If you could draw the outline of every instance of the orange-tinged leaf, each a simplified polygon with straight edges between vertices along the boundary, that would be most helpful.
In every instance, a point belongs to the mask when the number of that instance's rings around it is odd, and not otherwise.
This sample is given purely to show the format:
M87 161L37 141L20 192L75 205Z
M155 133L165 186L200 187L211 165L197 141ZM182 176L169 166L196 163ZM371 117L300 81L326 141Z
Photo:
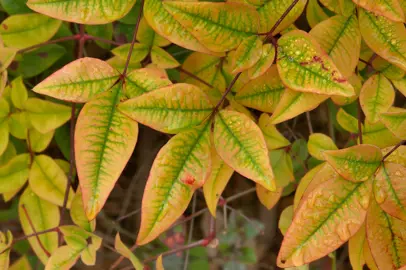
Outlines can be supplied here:
M13 60L16 54L17 50L13 48L5 48L0 46L0 73L6 70ZM1 96L2 90L1 88L0 91L0 98Z
M32 229L25 213L22 207L24 205L36 231L37 232L57 227L59 225L60 213L57 206L40 198L32 191L30 187L27 187L21 196L19 202L19 210L18 208L20 222L25 235L28 235L34 233L33 229ZM58 236L57 232L49 232L38 236L44 248L51 254L58 248ZM48 257L41 247L36 237L29 237L28 240L35 254L36 254L43 264L47 264Z
M214 131L214 144L219 155L229 166L242 175L260 184L270 191L276 191L275 181L270 162L265 140L259 127L253 121L243 114L238 112L227 110L223 110L218 113L215 118Z
M362 86L362 82L361 78L357 74L353 73L348 79L351 84L354 88L355 92L355 95L349 97L337 96L332 96L331 98L334 103L341 106L350 104L355 101L358 97L360 93Z
M348 113L342 108L340 108L337 113L336 117L337 121L342 128L351 133L357 134L356 133L358 132L358 119Z
M307 147L308 147L309 154L316 158L320 160L324 160L323 152L327 150L336 150L338 149L333 140L329 137L328 136L321 133L314 133L309 136L309 139Z
M405 16L401 7L399 0L352 0L354 3L371 12L377 16L384 16L393 21L400 22L404 22L405 20Z
M205 199L206 203L211 214L216 218L216 212L217 204L219 200L222 193L230 179L234 171L232 168L231 168L222 160L213 147L211 154L211 170L210 174L205 182L203 186L203 192Z
M354 270L362 270L364 265L365 265L364 250L364 245L366 242L366 232L364 223L355 235L350 238L348 242L348 246L349 250L348 250L350 262L353 269Z
M369 179L375 172L380 165L382 158L382 152L377 146L364 144L350 147L345 149L325 151L324 154L327 162L344 178L348 180L356 182L361 181L365 181Z
M80 112L75 129L75 155L77 168L83 199L86 214L89 220L94 219L103 206L132 153L137 142L138 130L138 124L118 111L117 106L120 100L121 90L121 86L117 85L97 98L87 103Z
M210 102L207 96L202 90L195 86L190 84L179 83L173 85L167 86L121 103L118 108L123 113L138 122L162 132L171 133L177 133L183 130L194 127L199 124L211 113L213 105Z
M286 146L290 145L290 143L277 129L273 124L271 124L270 116L268 114L264 113L262 113L258 121L258 125L260 128L264 136L268 150L276 149L286 147Z
M133 253L129 248L125 246L120 237L119 233L118 232L115 238L115 249L116 249L118 253L127 258L130 260L133 266L136 270L142 270L145 268L144 267L141 262Z
M390 63L384 59L378 56L372 61L372 66L375 70L380 72L385 75L385 77L391 80L399 80L403 78L405 74L405 71L398 67Z
M8 73L7 70L2 71L4 72L0 72L0 99L3 95L4 91L6 87L8 77ZM1 65L0 68L1 70Z
M74 61L66 65L61 69L57 71L33 88L34 91L40 94L47 95L59 99L74 102L87 102L97 95L111 88L111 87L119 77L119 72L105 62L95 58L86 57Z
M320 0L320 2L330 10L338 14L339 14L343 15L347 17L351 15L353 13L355 6L353 2L350 1L352 0Z
M391 112L383 113L379 116L381 120L389 130L397 137L404 140L406 139L406 110L402 109L401 111L395 112Z
M367 265L370 270L379 270L377 266L373 257L372 256L370 248L367 240L365 241L364 242L363 253L366 265Z
M347 17L338 15L330 18L318 24L309 32L317 41L320 45L327 53L335 64L343 76L348 79L354 71L357 65L360 54L361 42L361 34L359 28L358 21L355 15Z
M79 250L67 245L65 245L58 248L54 251L49 259L46 264L45 269L46 270L68 270L72 268L76 263L80 256L80 254L81 250Z
M383 269L388 270L392 269L394 270L398 269L406 264L406 241L404 237L406 233L406 222L392 217L383 211L374 200L372 200L368 212L366 220L366 230L367 238L372 255L379 269Z
M225 3L201 2L164 1L163 6L173 17L177 21L190 33L206 47L213 52L225 52L234 49L244 40L249 37L258 33L259 23L257 11L251 6L243 4L229 2Z
M137 245L143 245L148 243L153 240L168 228L174 222L180 217L187 207L195 190L203 185L205 181L208 177L211 169L211 153L210 130L209 121L203 126L180 133L170 139L168 143L160 150L152 166L143 196L141 212L141 226L137 241Z
M281 197L282 196L283 188L277 188L277 190L273 192L274 191L270 191L259 184L256 184L256 193L258 198L262 205L266 207L269 210L273 208L277 203Z
M0 193L8 193L13 191L18 190L25 184L28 179L30 166L30 158L28 153L24 153L14 157L7 163L0 167Z
M250 68L248 70L248 75L250 79L254 79L262 75L271 67L273 63L275 58L276 52L275 48L273 44L266 44L262 45L260 57L258 61Z
M311 27L312 28L313 28L319 23L329 18L329 17L320 5L319 6L318 0L309 0L306 9L306 17L307 21Z
M379 119L380 114L386 112L392 105L394 101L395 97L395 92L389 80L385 78L383 74L377 74L370 77L364 84L361 90L359 98L361 107L365 115L367 120L371 123L376 123Z
M383 166L381 166L376 175L373 187L376 201L385 212L396 218L406 221L406 182L404 181L406 176L406 167L399 164L386 162Z
M354 90L345 77L340 72L329 56L325 53L321 46L317 43L316 39L306 32L299 30L294 30L284 35L278 40L277 65L280 76L285 85L293 90L312 93L330 95L350 96L354 95Z
M315 175L321 170L322 170L326 163L322 163L313 168L304 175L300 181L299 184L296 189L293 206L294 206L294 210L296 210L305 192L310 184L313 180Z
M37 12L42 13L48 16L62 20L72 22L83 24L105 24L119 19L125 16L130 10L136 1L137 0L120 0L112 2L108 2L88 0L67 1L51 0L29 0L27 4L29 7Z
M363 129L362 128L363 143L368 144L372 144L381 148L385 148L386 147L395 145L401 141L401 139L397 138L382 122L378 122L374 124L370 123L367 121L365 121L365 125Z
M171 55L168 52L161 48L157 46L153 46L151 50L151 59L152 63L156 65L158 68L167 69L174 68L180 66L180 63Z
M400 22L394 22L382 16L377 16L361 8L359 11L359 20L360 28L363 39L368 46L377 54L388 61L406 71L406 30L404 24Z
M295 117L299 115L304 112L313 110L320 104L327 99L328 99L328 95L323 95L296 91L286 88L282 96L271 117L271 123L276 124L280 123Z
M369 203L371 192L371 181L354 183L338 177L329 180L321 184L305 197L303 203L301 203L295 214L293 221L286 234L279 252L277 263L279 267L284 267L299 266L311 262L328 254L339 247L358 231L364 221Z
M261 57L262 51L262 41L258 36L254 35L243 40L237 48L235 53L233 56L232 68L233 67L232 73L235 74L241 72L250 68L256 64Z
M280 230L283 235L286 235L286 233L291 224L293 219L294 213L293 205L290 205L283 210L280 216L279 223L278 221L278 226Z

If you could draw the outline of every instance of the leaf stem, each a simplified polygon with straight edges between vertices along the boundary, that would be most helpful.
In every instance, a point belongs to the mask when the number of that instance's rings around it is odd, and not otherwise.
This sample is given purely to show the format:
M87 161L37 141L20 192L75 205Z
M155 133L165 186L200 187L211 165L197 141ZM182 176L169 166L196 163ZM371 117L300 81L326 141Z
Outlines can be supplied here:
M396 145L382 158L382 162L384 162L387 157L389 156L401 146L405 144L406 144L406 140L404 140L400 142Z
M194 74L186 70L181 67L176 68L181 72L198 81L202 83L211 88L214 88L214 86L205 81Z
M313 129L310 116L310 112L308 110L306 113L307 124L309 129L309 133L312 134L313 134Z
M188 239L187 244L191 243L192 239L193 232L194 226L194 220L195 222L194 216L191 220L191 221L188 234ZM183 267L184 270L187 270L188 265L189 261L190 250L187 250L185 255L185 259ZM196 211L196 192L193 197L192 206L192 216Z

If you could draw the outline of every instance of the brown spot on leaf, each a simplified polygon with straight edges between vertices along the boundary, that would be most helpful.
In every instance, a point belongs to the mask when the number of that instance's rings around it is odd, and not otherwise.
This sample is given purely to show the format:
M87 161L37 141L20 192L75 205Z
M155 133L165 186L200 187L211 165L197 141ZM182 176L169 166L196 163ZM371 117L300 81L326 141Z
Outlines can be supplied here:
M195 181L194 177L189 175L188 175L182 179L182 182L186 184L186 185L190 185L190 186L194 185Z
M46 52L41 52L36 54L38 55L38 56L42 58L47 58L48 57L48 53Z
M9 27L5 24L2 24L2 26L6 31L8 28Z
M19 63L15 61L14 61L10 64L9 68L13 70L14 71L16 71L18 68L19 67Z
M333 78L333 80L339 83L344 83L348 81L344 78Z

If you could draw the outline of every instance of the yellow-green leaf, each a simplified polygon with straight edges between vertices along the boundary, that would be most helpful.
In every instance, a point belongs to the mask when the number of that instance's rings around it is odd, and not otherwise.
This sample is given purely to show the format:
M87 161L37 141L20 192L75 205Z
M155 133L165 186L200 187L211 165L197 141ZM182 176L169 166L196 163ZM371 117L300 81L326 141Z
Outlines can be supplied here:
M9 269L10 257L11 248L13 244L13 236L12 234L8 229L6 233L0 232L0 269L4 269L5 270Z
M57 71L32 89L39 94L47 95L55 98L73 102L87 102L97 95L111 88L111 87L117 80L120 73L105 62L95 58L89 58L88 57L79 59L68 64L61 69Z
M391 80L399 80L403 78L405 74L405 71L398 67L390 63L384 59L378 56L372 61L372 66L375 70L380 72L385 75L385 77Z
M406 97L406 77L401 78L403 79L397 80L391 80L396 89L398 89L403 95L404 96Z
M337 121L341 127L351 133L356 134L358 133L358 119L348 113L342 108L340 108L337 113L336 117Z
M295 214L293 221L286 234L279 252L277 263L279 267L284 267L299 266L310 262L327 255L339 247L358 231L364 221L368 207L371 193L371 181L355 183L346 180L339 177L337 177L326 181L321 184L305 197L303 203L301 203Z
M32 191L30 187L27 187L21 196L19 202L19 210L18 208L20 222L26 236L27 235L34 233L23 207L25 207L34 227L35 231L37 232L57 227L59 225L60 215L59 210L57 206L40 198ZM51 254L58 248L58 236L57 232L50 232L39 235L38 238L34 237L27 238L31 246L31 247L43 264L47 264L48 257L39 244L38 239L41 241L43 247Z
M275 48L273 44L264 44L262 47L260 57L258 61L250 68L248 70L248 76L252 79L254 79L262 75L271 67L273 63L275 58L276 52Z
M43 134L39 132L35 129L29 129L28 132L27 138L32 151L37 152L41 152L45 150L47 148L51 141L54 135L54 130L50 130L52 131Z
M25 104L25 108L27 112L30 122L35 129L44 134L56 129L61 126L70 119L71 115L71 108L67 106L36 98L29 98Z
M10 266L9 270L32 270L32 268L30 264L26 255L25 255L21 257Z
M140 43L135 43L134 46L133 50L131 55L130 62L137 63L144 59L148 54L149 53L149 49L147 45ZM111 52L115 55L123 59L127 59L131 45L132 44L128 43L117 47L112 50Z
M350 1L352 0L320 0L321 3L329 9L335 13L343 15L347 17L351 15L353 13L355 6L353 2Z
M394 101L395 97L395 92L390 82L383 74L377 74L370 77L364 84L361 90L359 98L360 104L363 111L367 119L370 123L374 123L378 122L380 114L386 112L392 105Z
M144 268L143 264L141 262L133 253L129 248L125 246L125 245L121 240L119 233L118 232L115 238L115 249L116 249L118 253L127 258L130 260L133 266L136 270L143 270Z
M290 88L298 91L329 95L350 96L354 95L354 89L348 82L346 78L342 75L333 62L313 37L309 34L300 30L294 30L284 35L278 40L277 65L280 76L285 85Z
M279 200L281 198L283 190L282 188L277 188L276 191L270 191L261 185L257 183L256 186L256 193L258 198L262 205L266 207L269 210L273 208Z
M110 65L112 67L121 72L123 72L124 69L126 65L126 59L124 59L118 56L113 56L113 57L107 60L106 59L106 63ZM127 69L128 69L128 72L130 72L136 69L138 69L142 67L140 63L138 62L131 62L130 60L130 62Z
M8 119L9 130L10 134L19 139L26 139L27 137L27 131L31 124L28 117L28 113L25 111L19 111L21 112L16 112L11 114Z
M50 202L57 205L62 206L64 201L65 192L68 180L64 172L56 163L51 157L44 155L35 156L35 157L31 166L29 177L29 183L32 190L35 193L41 198ZM73 191L70 187L69 194L67 203L67 207L69 208L74 195Z
M179 23L190 33L206 47L213 52L223 52L231 50L237 47L244 40L250 36L257 34L259 25L258 14L252 6L236 3L191 2L173 1L164 1L163 6L173 17Z
M7 47L11 47L19 49L22 49L47 41L53 37L58 30L62 22L37 13L32 13L28 14L19 14L10 16L3 21L0 26L0 35L4 43Z
M45 269L46 270L68 270L72 268L76 263L79 258L81 250L79 250L67 245L65 245L58 248L54 251L49 259L46 264Z
M279 222L278 223L278 227L283 235L285 235L293 220L294 212L293 205L290 205L283 210L280 216Z
M348 79L354 71L357 65L360 54L361 42L361 34L359 28L358 21L355 15L347 17L338 15L330 18L318 24L310 31L310 35L312 35L329 56L343 76Z
M75 129L75 138L81 138L75 140L75 155L77 168L83 199L85 211L89 220L94 219L103 206L121 173L129 159L136 145L138 133L138 124L118 111L117 106L120 100L121 92L121 86L117 85L97 98L87 103L80 112Z
M276 185L270 162L265 140L259 127L253 121L243 114L238 112L227 110L223 110L218 113L215 118L214 131L214 144L219 155L229 166L242 175L260 184L270 191L276 191Z
M25 184L28 179L29 174L30 158L29 154L20 154L20 155L13 157L9 162L4 165L0 167L0 193L6 193L11 192L15 190L18 190Z
M151 59L152 63L156 65L159 68L165 69L169 69L174 68L180 66L180 63L171 55L168 52L161 48L157 46L153 46L151 50Z
M406 263L406 241L404 237L406 233L406 222L392 217L383 211L373 199L369 208L366 220L366 230L367 238L372 255L379 269L392 270L396 270L405 265Z
M338 149L333 140L329 137L321 133L314 133L309 136L309 139L307 147L308 147L309 154L316 158L320 160L325 160L325 157L323 156L323 152L327 150L336 150Z
M22 77L20 76L12 81L11 84L11 94L10 92L12 102L14 106L15 107L19 109L23 109L24 105L28 98L28 93L23 81Z
M84 24L105 24L119 19L125 16L130 10L136 1L137 0L120 0L112 2L104 2L89 0L66 1L52 0L29 0L27 4L29 7L37 12L44 14L51 17L66 21Z
M164 70L159 69L145 68L141 68L143 69L138 69L131 72L127 75L126 80L124 86L125 95L129 98L133 98L139 96L143 94L172 84L168 78Z
M211 155L211 171L203 186L203 192L205 199L206 203L211 214L216 218L216 212L217 204L219 200L222 193L230 179L234 171L232 168L231 168L222 160L213 147Z
M399 2L404 0L352 0L354 3L369 11L377 16L384 16L393 21L400 22L404 23L405 19L405 15Z
M8 76L7 70L2 71L4 72L0 72L0 99L3 95L3 93L6 87ZM1 65L0 68L1 70Z
M163 47L169 45L171 42L164 38L158 34L150 27L145 18L146 17L143 17L140 22L137 34L137 39L138 41L151 47L154 45L159 47Z
M406 183L404 180L406 176L406 167L399 164L386 162L383 166L381 166L376 175L373 187L376 201L385 212L396 218L406 221Z
M385 148L386 147L395 145L401 141L401 139L397 138L382 122L378 122L374 124L372 124L367 121L365 121L365 125L362 131L363 141L363 143L368 144L372 144L381 148Z
M363 270L363 266L365 265L364 250L364 244L366 241L366 236L365 225L363 224L357 233L349 239L348 246L349 250L348 250L350 262L353 269L354 270Z
M360 28L363 39L368 46L377 54L388 61L406 71L406 30L404 24L400 22L394 22L382 16L377 16L361 8L359 11L359 20Z
M258 122L258 126L259 126L264 136L268 150L276 149L286 147L286 146L290 145L290 143L277 129L272 123L271 125L271 120L269 115L265 113L263 113L260 117Z
M159 89L121 103L118 108L121 112L138 122L162 132L171 133L175 133L195 126L201 123L211 112L213 106L204 92L194 85L180 83L164 87Z
M380 149L373 145L362 144L364 145L357 145L345 149L324 151L324 156L326 160L342 177L346 179L354 182L365 181L369 179L375 172L381 163L382 157L382 153Z
M2 166L4 165L14 157L17 155L15 147L13 143L11 142L9 142L6 148L2 154L0 156L0 166Z
M400 164L406 167L406 145L402 145L399 147L388 156L387 156L385 160L386 162L390 162ZM382 153L384 156L388 153L393 150L393 147L382 148Z
M264 33L270 31L271 29L277 22L292 3L291 1L281 0L275 0L271 1L265 1L262 5L257 8L259 14L260 22L259 32ZM282 21L272 34L275 35L277 34L292 24L302 13L308 0L299 0L296 4L292 9Z
M141 225L136 244L143 245L153 240L168 228L174 222L180 217L187 207L195 190L203 185L209 175L211 167L211 154L210 127L209 122L203 126L180 133L170 139L168 143L160 150L152 166L144 192L142 203L141 221Z
M306 9L306 17L307 21L311 27L312 28L313 28L319 23L329 18L329 17L320 5L319 6L318 0L309 0Z
M9 143L9 126L7 120L8 119L0 119L0 156L5 152Z
M17 50L13 48L5 48L0 46L0 73L6 70L13 60L16 54ZM3 90L0 87L0 97L2 92L1 90Z
M382 113L380 116L381 120L390 131L397 137L404 140L406 139L406 111L404 108L402 111L396 112L392 112Z
M311 93L296 91L286 88L282 96L271 117L271 124L277 124L283 122L299 115L304 112L313 110L320 104L327 99L328 99L328 95L323 95Z
M72 200L71 204L70 215L73 222L73 223L86 230L87 231L91 232L95 230L96 224L96 219L89 221L86 215L83 204L82 197L82 193L79 187L75 195Z
M340 106L348 105L349 104L353 103L358 97L360 93L362 86L362 81L360 77L356 74L354 72L348 79L352 86L354 87L355 93L354 95L349 97L337 96L332 96L331 98L334 103Z
M298 186L297 186L294 198L294 210L296 210L303 196L307 190L313 180L315 175L324 168L326 163L325 162L321 164L320 164L313 168L304 175L300 181Z
M255 65L261 57L262 51L262 41L258 36L254 35L247 38L245 38L237 48L235 53L233 56L232 69L233 67L232 74L236 74L243 71L248 69Z
M235 96L235 100L241 104L245 106L259 110L265 112L273 112L277 106L280 100L285 88L278 74L277 66L273 66L266 72L258 78L251 80L240 89Z
M286 151L285 149L275 149L277 150L273 150L269 151L269 155L270 161L277 187L285 187L295 180L295 178L293 172L293 168L292 161L290 156Z
M234 78L236 76L232 74L232 65L233 59L235 52L235 50L232 51L228 52L227 56L221 61L222 65L220 65L222 69L222 73L225 79L227 85L229 85ZM248 72L242 72L238 79L234 84L234 85L231 90L234 93L241 89L250 79ZM221 90L222 94L225 90L225 88Z

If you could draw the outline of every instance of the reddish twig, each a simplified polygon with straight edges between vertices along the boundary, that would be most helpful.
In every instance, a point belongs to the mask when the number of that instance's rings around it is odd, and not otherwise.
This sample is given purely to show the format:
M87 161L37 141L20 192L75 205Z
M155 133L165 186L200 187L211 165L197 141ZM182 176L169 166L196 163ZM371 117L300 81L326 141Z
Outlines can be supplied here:
M396 145L382 158L382 162L384 162L384 160L400 147L400 146L405 144L406 142L406 140L404 140L400 142Z
M181 72L198 81L211 88L214 88L214 86L205 81L194 74L186 70L181 67L176 68Z
M48 257L52 256L51 255L46 249L43 245L40 239L39 238L38 233L36 231L32 221L24 204L23 203L22 208L26 216L28 221L31 228L34 233L34 235L36 238L39 244L39 245L44 252L47 256Z

